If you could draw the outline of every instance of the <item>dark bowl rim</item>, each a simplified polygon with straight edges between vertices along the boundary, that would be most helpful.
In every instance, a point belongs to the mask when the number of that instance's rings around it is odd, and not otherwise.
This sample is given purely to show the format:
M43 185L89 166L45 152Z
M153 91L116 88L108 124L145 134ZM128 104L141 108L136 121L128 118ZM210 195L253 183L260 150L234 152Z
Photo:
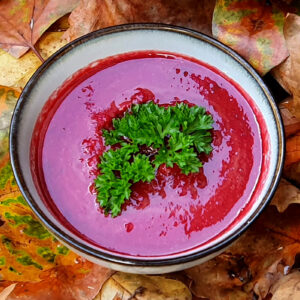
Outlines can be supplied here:
M261 77L248 62L233 50L227 46L211 37L199 32L183 27L158 23L136 23L113 26L95 31L78 38L64 46L55 53L43 63L29 80L21 94L14 110L11 122L10 131L10 142L9 140L11 164L14 175L21 192L34 213L45 226L51 232L61 240L72 248L88 256L99 259L106 262L131 267L160 267L174 265L179 265L197 260L214 254L224 249L240 236L257 218L271 200L274 193L279 182L283 166L285 151L284 132L281 117L277 106L271 93ZM22 108L26 105L26 100L37 80L47 69L51 65L66 53L70 51L78 45L95 38L124 31L132 31L135 30L158 30L179 33L198 39L211 45L217 48L233 58L253 77L263 91L268 100L268 104L271 108L276 122L277 133L279 144L279 149L276 168L272 181L261 203L251 215L248 220L228 236L222 241L205 249L186 255L168 258L161 258L155 259L155 257L135 258L120 256L117 254L110 254L83 244L68 235L56 225L52 223L39 207L31 195L28 188L25 183L24 179L20 166L17 148L18 130L18 126L21 115Z

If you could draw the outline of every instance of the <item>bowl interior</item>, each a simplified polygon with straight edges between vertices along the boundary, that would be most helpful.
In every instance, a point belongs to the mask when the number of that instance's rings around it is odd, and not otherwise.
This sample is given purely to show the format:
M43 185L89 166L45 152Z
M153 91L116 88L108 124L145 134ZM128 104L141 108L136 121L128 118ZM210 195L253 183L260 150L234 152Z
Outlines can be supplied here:
M278 179L282 162L283 152L282 129L277 109L268 91L259 77L248 64L230 50L209 38L191 31L187 31L174 27L146 25L134 25L132 26L121 26L111 29L99 31L84 37L64 48L46 62L31 79L23 92L14 114L11 131L11 154L14 171L21 190L35 212L52 232L74 248L80 250L89 255L110 260L117 259L115 253L101 249L79 238L53 216L41 200L39 196L31 175L30 164L30 145L34 127L40 112L48 98L69 78L77 71L102 58L128 52L143 50L151 50L172 52L195 58L220 70L239 85L254 100L256 109L264 116L262 122L266 124L266 128L261 128L261 135L265 137L268 150L264 158L266 164L261 182L257 189L257 195L256 199L242 216L228 231L212 241L203 245L184 254L186 256L195 254L204 255L206 250L214 251L214 247L218 247L223 243L227 243L245 229L252 220L267 202L274 189ZM132 257L119 254L120 259L124 262L130 262ZM166 257L147 258L148 261L157 261ZM178 258L180 254L168 255L169 260ZM144 261L144 257L134 257L138 261Z

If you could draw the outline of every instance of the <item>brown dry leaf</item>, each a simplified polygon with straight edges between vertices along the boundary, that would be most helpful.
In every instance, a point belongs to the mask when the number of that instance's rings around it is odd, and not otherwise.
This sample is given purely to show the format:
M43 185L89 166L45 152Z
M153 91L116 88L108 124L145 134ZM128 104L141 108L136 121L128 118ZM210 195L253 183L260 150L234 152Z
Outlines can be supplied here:
M32 75L41 64L41 62L31 50L22 57L18 59L14 58L6 52L0 49L0 64L1 68L0 79L0 85L18 88L23 88ZM41 56L45 59L49 57L60 48L66 44L66 40L62 38L63 32L46 32L43 36L39 41L36 46L37 50L40 52Z
M57 20L47 31L50 32L62 32L66 31L69 27L69 21L68 21L70 14L68 14L63 17Z
M276 206L279 212L281 212L285 211L290 204L295 203L299 203L300 205L300 190L295 186L286 180L282 178L277 189L275 194L272 200L271 204Z
M293 14L288 14L285 21L284 30L284 35L290 56L281 64L273 70L273 74L278 81L289 93L293 95L293 109L292 113L300 118L300 59L300 16Z
M159 22L183 26L200 31L207 34L211 35L211 25L212 15L215 4L215 0L206 0L202 1L196 0L150 0L146 1L138 0L122 0L118 1L108 0L81 0L80 4L71 14L69 19L70 27L67 31L65 36L68 40L72 40L83 35L95 30L110 26L127 23L146 22Z
M296 271L283 277L272 287L271 291L272 295L273 293L272 300L299 300L300 298L300 271Z
M299 14L300 12L300 5L299 0L270 0L272 4L273 3L276 4L281 10L287 13L292 13Z
M300 132L299 130L296 134L291 137L287 139L286 144L286 151L285 164L285 168L291 165L300 161Z
M0 47L16 57L19 57L25 53L29 48L33 50L36 55L41 59L39 53L34 46L37 41L50 25L54 23L58 19L73 10L78 4L79 0L70 0L66 1L52 0L9 0L5 1L0 1Z
M126 300L130 299L135 300L191 300L192 298L190 291L183 283L179 281L158 276L139 275L117 272L110 277L104 284L98 296L93 300Z
M286 137L290 137L298 131L300 131L300 118L298 118L292 113L293 107L293 101L291 97L287 99L279 105L281 115L283 120L284 128L285 133Z
M300 187L300 161L296 163L295 163L284 169L283 174L285 178L292 182L299 187Z
M228 299L251 300L253 296L242 290L241 289L243 282L249 281L250 274L247 266L243 261L243 257L225 254L223 254L205 263L185 271L188 277L194 280L191 287L192 293L198 297L203 297L216 300L220 299L224 300Z
M197 297L203 297L216 300L237 299L252 299L254 293L258 295L259 299L263 299L268 295L271 286L287 273L294 262L296 254L300 252L300 206L295 205L291 205L282 213L278 212L275 207L269 207L248 231L230 248L224 253L212 260L196 267L187 270L186 274L193 280L192 291Z
M281 114L283 118L286 136L288 137L286 148L287 151L285 164L283 172L283 176L299 187L300 187L300 137L299 139L300 131L300 117L295 117L295 109L293 105L293 100L288 99L283 103L281 103L280 108ZM299 87L300 90L300 84Z

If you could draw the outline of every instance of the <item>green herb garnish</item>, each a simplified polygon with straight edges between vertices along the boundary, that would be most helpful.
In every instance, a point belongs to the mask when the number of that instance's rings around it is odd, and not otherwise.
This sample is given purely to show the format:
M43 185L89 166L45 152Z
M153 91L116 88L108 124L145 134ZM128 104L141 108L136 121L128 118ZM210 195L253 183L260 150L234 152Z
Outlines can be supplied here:
M174 163L178 165L184 174L194 173L198 172L202 164L198 156L199 152L208 154L212 151L211 142L211 132L213 121L211 115L208 115L203 107L195 106L190 107L186 104L182 103L178 103L174 106L163 107L151 102L145 104L133 105L130 111L126 112L122 118L117 118L113 119L113 130L102 130L106 145L115 145L120 147L109 150L102 155L99 167L102 173L95 179L95 184L98 194L97 199L106 214L110 213L113 218L121 213L121 206L125 200L130 198L132 184L141 181L151 182L155 177L155 173L159 166L165 163L167 167L173 167Z

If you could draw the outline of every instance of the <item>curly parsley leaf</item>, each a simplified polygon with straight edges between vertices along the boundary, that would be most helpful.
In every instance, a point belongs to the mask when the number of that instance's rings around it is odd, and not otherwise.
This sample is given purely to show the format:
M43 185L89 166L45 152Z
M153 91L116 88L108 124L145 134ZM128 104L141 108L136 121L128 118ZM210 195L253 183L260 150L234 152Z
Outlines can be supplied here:
M104 153L101 159L99 166L101 173L96 179L95 183L98 194L97 199L106 214L110 213L114 217L121 213L121 207L125 200L130 198L132 184L141 181L151 182L155 177L155 173L160 165L164 164L171 168L175 163L179 166L184 174L194 173L198 172L202 164L197 154L204 152L208 154L212 151L211 142L211 132L213 121L211 115L208 115L203 107L195 106L190 107L184 103L178 103L174 106L163 107L151 102L144 104L132 105L131 111L127 111L122 118L113 119L113 130L101 130L107 146L119 145L121 147L114 150L111 149Z
M173 167L174 163L178 165L181 169L184 174L194 173L199 171L199 167L202 167L202 164L198 158L196 153L192 147L193 143L193 137L189 135L185 135L181 132L172 135L170 138L167 146L163 146L159 151L155 159L154 163L157 169L161 164L165 163L167 167Z

